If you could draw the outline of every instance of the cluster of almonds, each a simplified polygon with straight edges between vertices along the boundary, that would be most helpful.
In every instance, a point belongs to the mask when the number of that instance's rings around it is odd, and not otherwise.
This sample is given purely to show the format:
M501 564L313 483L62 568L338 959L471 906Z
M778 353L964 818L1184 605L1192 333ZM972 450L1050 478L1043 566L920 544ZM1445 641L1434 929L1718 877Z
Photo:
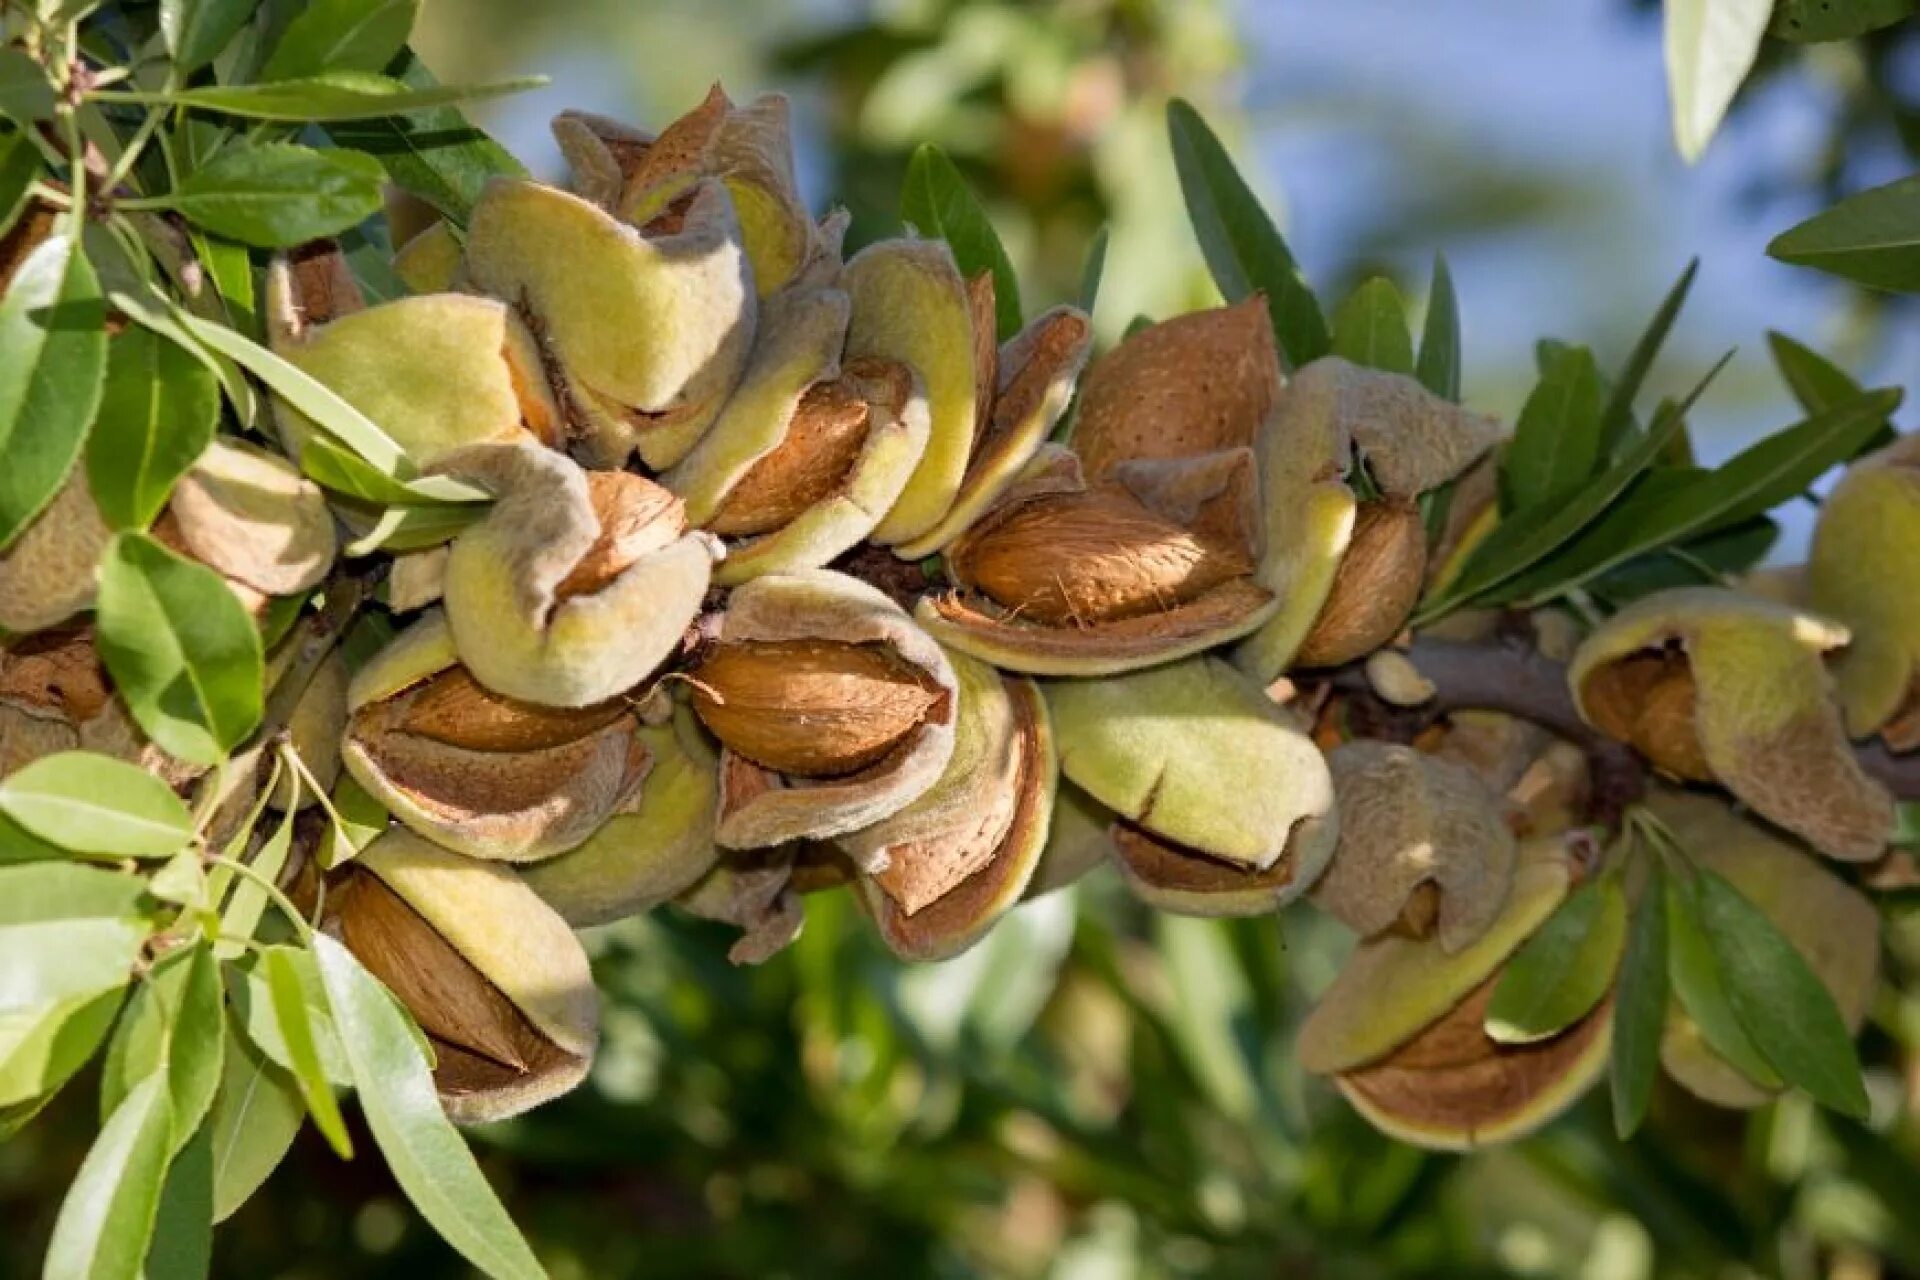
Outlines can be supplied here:
M844 214L813 221L795 190L783 99L735 107L719 90L656 137L582 114L556 120L573 189L496 179L464 230L396 211L397 270L413 296L367 306L336 249L320 244L271 265L266 311L273 348L387 430L424 470L478 485L494 501L449 543L396 554L384 603L411 622L349 678L336 662L308 689L292 729L323 779L334 760L398 821L348 862L304 869L300 893L413 1012L438 1049L437 1083L458 1120L509 1116L577 1084L594 1053L598 999L573 930L669 903L742 929L734 959L759 962L796 937L806 893L850 884L888 947L912 961L955 955L1017 903L1111 860L1143 901L1171 912L1248 916L1308 895L1364 938L1302 1034L1299 1053L1384 1127L1430 1145L1468 1145L1518 1133L1558 1113L1605 1064L1610 1004L1536 1045L1496 1045L1480 1028L1490 984L1586 869L1584 757L1520 720L1467 712L1406 746L1356 738L1327 683L1286 674L1390 652L1416 601L1489 528L1498 427L1408 380L1326 357L1283 379L1264 300L1182 316L1141 330L1091 365L1088 317L1059 307L999 344L992 275L964 278L944 242L905 237L841 258ZM1846 633L1786 607L1721 592L1659 597L1614 619L1580 645L1572 670L1585 714L1680 779L1714 779L1826 853L1872 857L1891 827L1885 795L1853 769L1818 655ZM182 782L118 710L78 616L104 534L80 479L0 561L0 625L23 634L0 655L0 770L74 744L136 756ZM250 603L311 590L334 558L334 518L364 532L380 513L317 490L284 459L223 440L176 492L158 535L225 574ZM1675 826L1727 826L1699 846L1776 907L1857 1017L1874 967L1858 896L1793 847L1710 800L1662 795ZM1899 646L1856 646L1842 671L1851 728L1912 744L1920 665L1912 607L1835 573L1828 608ZM1857 520L1920 519L1913 468L1897 457L1859 473L1826 513L1843 567ZM1767 1086L1718 1061L1676 1012L1668 1067L1721 1100L1756 1100ZM278 445L297 463L320 429L281 403ZM1457 481L1447 529L1430 547L1419 499ZM1078 389L1069 447L1051 442ZM1756 683L1778 694L1755 719Z

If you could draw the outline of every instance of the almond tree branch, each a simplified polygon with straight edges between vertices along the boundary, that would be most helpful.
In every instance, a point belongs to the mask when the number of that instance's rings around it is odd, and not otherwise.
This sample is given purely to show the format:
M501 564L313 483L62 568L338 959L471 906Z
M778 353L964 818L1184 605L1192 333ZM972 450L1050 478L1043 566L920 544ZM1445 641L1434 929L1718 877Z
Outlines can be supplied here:
M1470 642L1418 635L1404 653L1415 668L1436 687L1433 699L1411 711L1433 718L1452 710L1478 709L1502 712L1530 720L1604 758L1626 750L1586 725L1577 713L1567 681L1565 665L1517 639ZM1855 755L1864 770L1902 800L1920 800L1920 753L1895 754L1876 741L1855 746ZM1359 663L1332 672L1333 686L1344 691L1371 694L1370 685Z

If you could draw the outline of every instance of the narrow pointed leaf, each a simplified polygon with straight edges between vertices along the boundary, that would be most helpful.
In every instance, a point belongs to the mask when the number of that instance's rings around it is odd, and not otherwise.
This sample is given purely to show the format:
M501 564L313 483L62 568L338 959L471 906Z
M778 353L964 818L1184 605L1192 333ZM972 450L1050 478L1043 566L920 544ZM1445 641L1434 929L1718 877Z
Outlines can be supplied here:
M338 144L376 157L396 185L430 203L457 226L464 227L485 183L497 175L525 177L525 167L497 142L468 122L456 107L437 107L407 115L332 124L326 130ZM433 88L438 82L409 54L400 80L414 90Z
M270 947L262 954L261 967L269 990L275 1019L295 1078L317 1127L337 1154L344 1159L352 1158L352 1145L318 1053L299 972L291 960L292 948Z
M401 115L519 93L545 85L545 77L528 77L471 85L446 85L416 89L384 75L352 72L339 72L307 78L246 85L213 85L170 91L128 91L102 95L111 101L156 106L192 108L252 119L293 123L349 121Z
M221 53L253 14L259 0L160 0L159 25L176 74L183 79L210 62Z
M118 691L141 728L161 747L179 758L211 766L252 733L261 718L264 669L259 630L222 578L212 569L177 555L143 533L118 533L102 558L97 613L99 650Z
M11 229L26 203L30 187L43 171L40 154L29 138L23 133L0 130L0 236Z
M1548 358L1542 376L1522 408L1513 437L1501 456L1501 480L1506 509L1513 510L1558 502L1585 482L1602 460L1601 431L1603 408L1600 374L1591 350L1583 346L1558 347Z
M437 1096L426 1059L397 1003L342 945L323 933L313 938L316 961L370 1129L397 1181L417 1208L458 1252L497 1280L513 1280L545 1274L481 1172L464 1140L447 1120Z
M1666 902L1669 930L1669 976L1674 993L1708 1045L1737 1070L1764 1088L1777 1088L1781 1081L1749 1036L1729 998L1716 951L1708 937L1699 904L1698 876L1687 879L1668 877Z
M170 955L137 987L110 1044L102 1072L102 1115L110 1114L145 1079L157 1073L166 1079L175 1129L169 1155L183 1147L205 1117L221 1078L223 1042L220 1032L224 997L217 962L204 942Z
M1241 301L1257 292L1265 293L1284 368L1297 368L1329 352L1332 339L1325 318L1292 253L1212 130L1191 104L1176 98L1168 106L1168 121L1174 157L1188 212L1204 257L1218 287L1229 302Z
M1675 143L1683 158L1690 162L1698 159L1717 130L1740 85L1755 60L1770 14L1773 0L1665 0L1665 52Z
M1899 292L1920 291L1920 174L1856 194L1774 238L1766 250L1775 259L1824 271L1874 288Z
M339 71L377 72L389 64L405 45L418 10L419 0L316 0L297 10L298 16L286 27L258 77L266 81L286 80Z
M0 1108L9 1108L52 1094L63 1086L94 1054L106 1038L124 997L124 988L118 985L98 994L84 993L29 1007L0 1011Z
M1603 456L1613 457L1634 429L1633 404L1667 339L1697 275L1699 259L1691 260L1664 298L1630 352L1618 376L1612 383L1602 418L1600 435Z
M1767 917L1724 878L1703 868L1696 887L1701 924L1715 957L1729 1004L1754 1046L1786 1082L1798 1086L1829 1108L1863 1119L1868 1113L1868 1100L1853 1039L1832 996L1792 944Z
M984 270L993 275L998 339L1004 341L1016 334L1023 324L1017 277L1001 241L980 199L951 160L936 144L921 144L909 161L901 197L902 220L917 229L922 236L946 240L963 278L971 279Z
M1663 873L1656 864L1634 909L1616 983L1610 1085L1616 1134L1623 1139L1631 1135L1644 1119L1657 1074L1669 992L1667 902Z
M1391 281L1379 276L1362 283L1337 309L1334 319L1332 352L1358 365L1411 376L1415 369L1412 339L1407 323L1404 303Z
M214 233L251 245L270 248L287 248L346 230L380 210L383 170L373 158L343 150L319 150L284 142L229 147L183 179L163 200L165 206Z
M1814 350L1777 331L1768 331L1768 342L1777 367L1797 403L1809 414L1816 414L1835 407L1862 394L1865 389L1842 368ZM1863 451L1870 451L1891 442L1897 433L1895 425L1889 419L1862 447Z
M44 1262L43 1280L137 1280L152 1232L169 1154L171 1115L164 1077L155 1074L139 1084L110 1115L93 1143L62 1203Z
M1090 245L1082 271L1077 297L1077 306L1089 316L1093 315L1097 302L1104 273L1111 229L1104 223L1096 233Z
M1458 402L1461 394L1462 346L1459 302L1449 267L1443 254L1436 253L1434 263L1425 319L1415 371L1419 381L1431 391L1447 400Z
M1561 1032L1591 1011L1612 985L1626 933L1627 903L1618 878L1609 876L1580 887L1509 960L1488 1008L1485 1026L1490 1037L1503 1043L1520 1044L1540 1040Z
M152 930L143 883L135 877L73 863L38 863L0 868L0 1011L31 1008L79 995L88 997L121 987L129 980L131 967Z
M61 231L35 247L20 264L0 301L0 551L13 541L56 494L79 457L99 403L106 363L105 314L95 273L71 236Z

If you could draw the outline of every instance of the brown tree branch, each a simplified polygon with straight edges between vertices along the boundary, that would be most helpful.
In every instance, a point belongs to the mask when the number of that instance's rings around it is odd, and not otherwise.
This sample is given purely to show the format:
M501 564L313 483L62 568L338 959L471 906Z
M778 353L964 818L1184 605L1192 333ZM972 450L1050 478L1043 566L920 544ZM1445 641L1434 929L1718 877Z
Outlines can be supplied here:
M1516 639L1473 642L1418 636L1403 653L1413 665L1436 688L1432 700L1416 709L1436 716L1449 711L1474 709L1502 712L1527 719L1592 751L1613 754L1625 750L1584 723L1576 711L1567 681L1565 665ZM1855 755L1864 770L1902 800L1920 800L1920 753L1895 754L1876 741L1855 746ZM1362 666L1355 664L1331 673L1335 687L1348 692L1372 692Z

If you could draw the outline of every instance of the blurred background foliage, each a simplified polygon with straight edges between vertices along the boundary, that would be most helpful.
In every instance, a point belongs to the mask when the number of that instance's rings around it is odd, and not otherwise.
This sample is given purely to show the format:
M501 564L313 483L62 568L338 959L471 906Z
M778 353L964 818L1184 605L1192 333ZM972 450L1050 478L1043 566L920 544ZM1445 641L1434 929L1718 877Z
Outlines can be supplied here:
M1920 995L1920 920L1892 905L1889 974L1864 1041L1875 1120L1856 1126L1794 1098L1752 1115L1709 1109L1666 1085L1641 1136L1619 1145L1599 1094L1536 1139L1467 1158L1426 1155L1381 1138L1293 1064L1289 1033L1339 964L1343 932L1313 913L1226 923L1150 915L1099 871L1073 890L1028 904L971 953L938 967L904 968L885 955L843 892L812 897L802 941L763 969L730 969L722 930L661 912L590 937L606 999L605 1046L589 1085L565 1101L481 1136L482 1156L555 1276L1222 1277L1286 1276L1873 1277L1920 1274ZM1166 98L1190 97L1240 150L1325 298L1380 270L1417 299L1434 249L1447 251L1465 303L1470 402L1510 416L1530 382L1536 337L1583 339L1615 359L1689 254L1706 263L1664 375L1678 385L1729 344L1745 351L1694 426L1709 461L1795 414L1762 353L1770 326L1828 350L1860 376L1909 381L1920 347L1911 309L1765 259L1765 240L1836 196L1910 171L1920 150L1920 35L1911 23L1856 45L1769 49L1722 135L1697 169L1684 169L1668 142L1656 6L1618 0L1241 0L570 0L429 0L415 44L449 81L543 71L553 85L476 113L543 177L560 171L544 122L563 105L659 124L722 78L737 97L776 87L794 95L804 188L850 206L857 241L893 232L904 163L919 141L939 141L984 195L1019 266L1029 309L1073 297L1097 229L1111 232L1097 325L1109 342L1137 315L1167 316L1211 300L1163 140ZM341 1164L308 1132L288 1165L216 1238L216 1274L238 1277L439 1277L463 1268L409 1212L376 1160ZM84 1082L0 1154L0 1275L30 1275L95 1119Z

